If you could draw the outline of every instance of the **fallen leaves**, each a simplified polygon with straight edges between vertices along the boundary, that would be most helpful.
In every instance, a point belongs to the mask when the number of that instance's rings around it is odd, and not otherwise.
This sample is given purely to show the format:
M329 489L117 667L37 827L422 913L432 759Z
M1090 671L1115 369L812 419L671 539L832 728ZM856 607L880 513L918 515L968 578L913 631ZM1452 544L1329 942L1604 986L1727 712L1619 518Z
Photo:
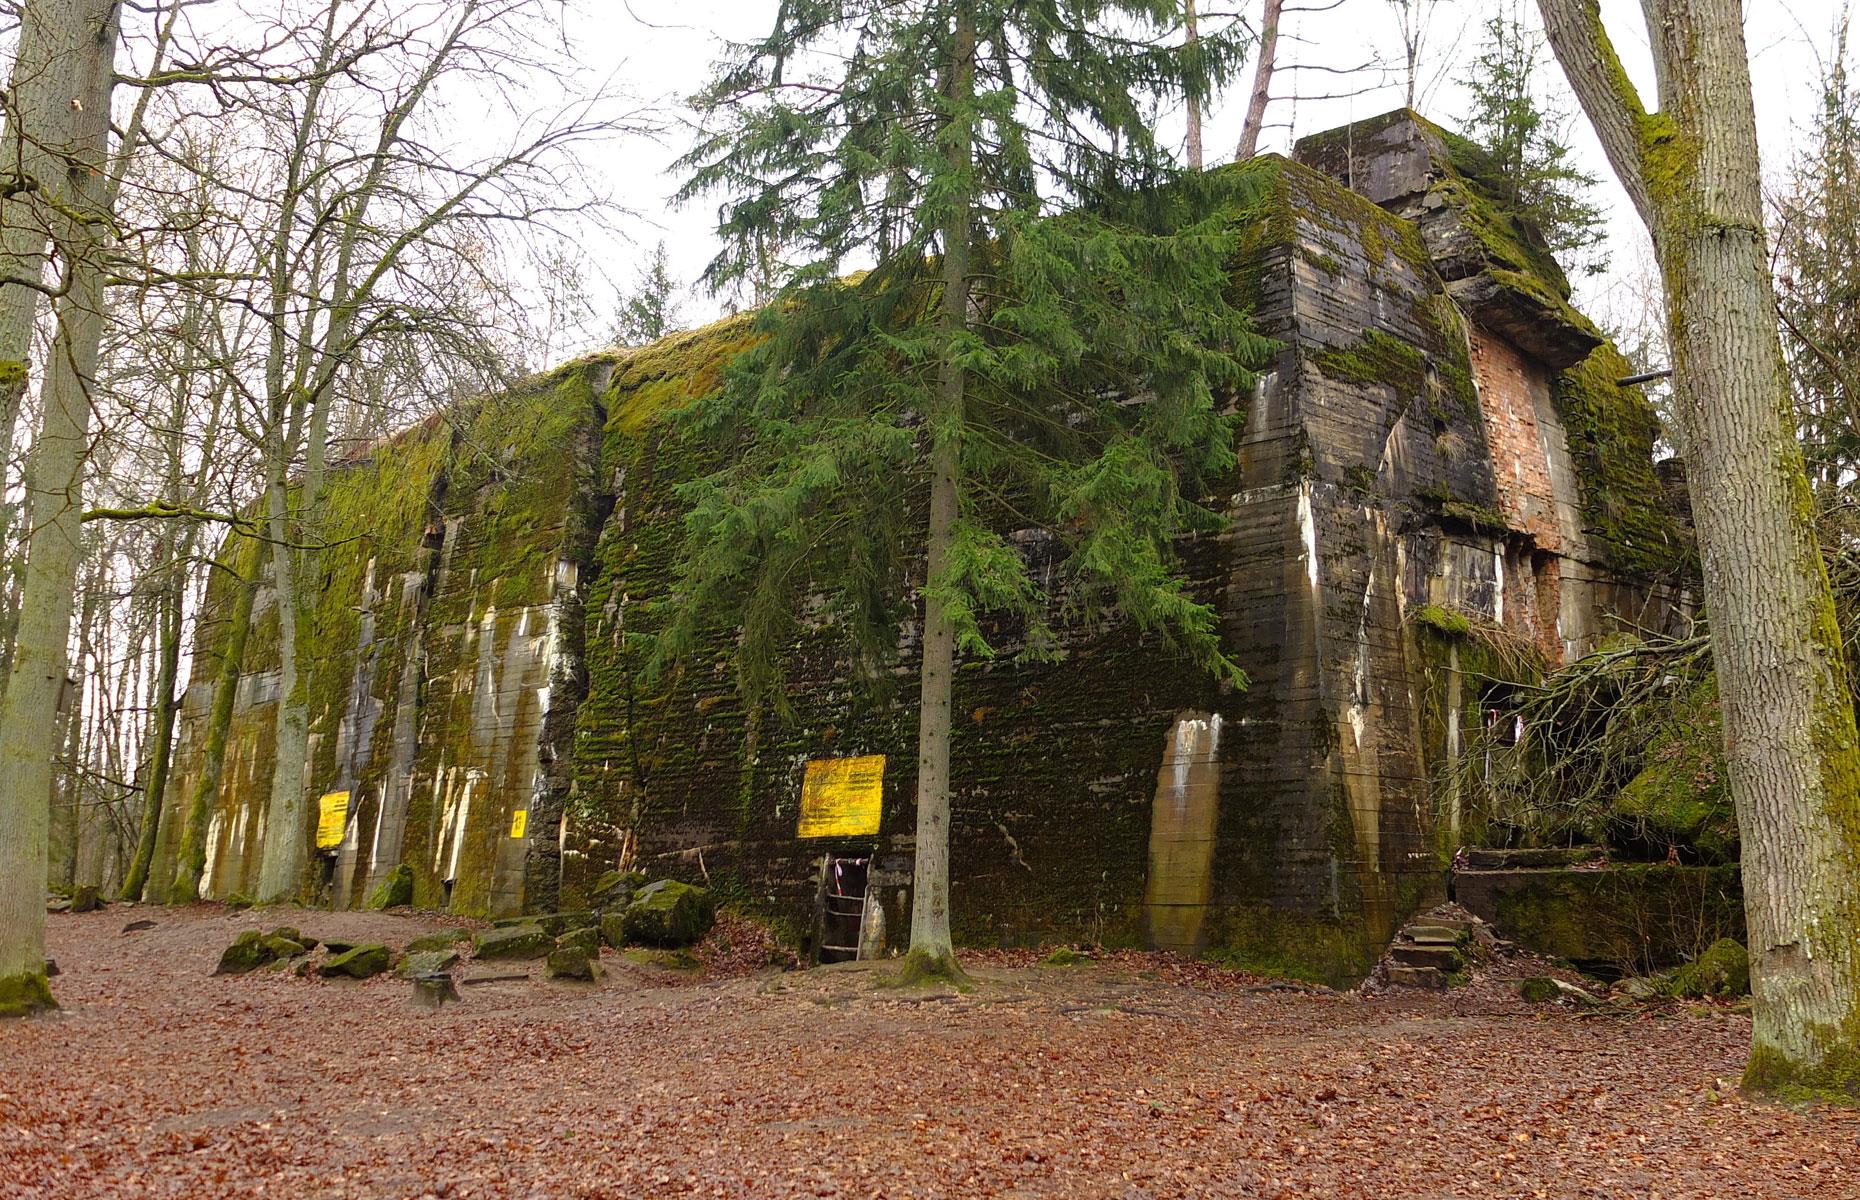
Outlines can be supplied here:
M436 1013L413 1008L404 981L328 982L270 974L209 979L213 959L242 919L203 909L163 913L160 926L124 940L110 921L63 915L52 922L64 1010L50 1019L0 1025L0 1197L190 1197L1113 1197L1860 1197L1860 1121L1849 1113L1756 1106L1735 1093L1749 1020L1724 1010L1599 1020L1526 1007L1499 981L1442 995L1381 997L1262 990L1244 974L1152 955L1111 954L1086 967L1040 968L1032 951L966 957L980 987L935 1000L875 987L869 967L768 975L773 948L755 927L720 924L692 972L615 970L599 990L528 980L483 986ZM380 914L298 914L305 930L403 943L433 922Z

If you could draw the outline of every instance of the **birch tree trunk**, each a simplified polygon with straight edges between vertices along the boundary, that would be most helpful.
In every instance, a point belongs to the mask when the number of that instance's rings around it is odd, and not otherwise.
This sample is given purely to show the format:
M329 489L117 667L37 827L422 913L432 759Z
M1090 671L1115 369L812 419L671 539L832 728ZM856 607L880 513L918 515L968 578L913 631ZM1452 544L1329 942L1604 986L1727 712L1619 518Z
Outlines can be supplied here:
M959 977L949 924L950 744L955 632L938 589L947 562L960 509L961 438L965 382L956 341L968 328L973 189L973 101L976 37L969 13L960 13L945 85L951 116L945 135L951 194L943 238L943 285L940 324L948 342L938 373L938 409L930 425L931 488L926 539L927 567L921 677L915 851L910 948L903 972L906 981Z
M1539 0L1549 38L1614 167L1650 230L1663 277L1678 402L1722 707L1729 779L1742 837L1742 864L1755 1012L1746 1088L1784 1094L1816 1093L1860 1101L1860 755L1831 594L1813 525L1814 505L1794 432L1762 222L1758 152L1740 0L1643 0L1658 76L1658 109L1649 112L1620 66L1593 0Z
M1236 161L1243 162L1255 156L1270 97L1270 87L1276 64L1276 51L1283 0L1263 0L1260 47L1245 121L1236 152Z
M33 489L28 497L32 524L16 651L0 716L0 1014L32 1011L52 1004L44 973L44 902L52 763L58 726L53 717L65 676L73 587L79 563L83 471L88 444L91 396L103 328L103 251L107 242L106 162L119 0L83 0L53 7L73 20L69 78L64 99L75 129L69 168L61 182L68 192L58 230L67 284L47 372L41 425L33 448Z

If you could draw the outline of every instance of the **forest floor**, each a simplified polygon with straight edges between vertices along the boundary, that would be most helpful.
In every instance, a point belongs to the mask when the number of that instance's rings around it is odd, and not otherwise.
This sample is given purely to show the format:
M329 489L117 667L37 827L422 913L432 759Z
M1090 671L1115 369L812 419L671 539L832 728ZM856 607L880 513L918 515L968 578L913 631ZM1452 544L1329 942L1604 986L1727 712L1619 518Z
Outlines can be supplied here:
M766 946L726 925L696 972L637 966L607 950L608 979L595 988L530 979L463 987L463 1002L433 1012L413 1006L405 980L326 981L279 972L211 977L219 952L240 929L291 923L316 936L404 940L458 922L441 916L119 907L49 919L60 1013L0 1024L0 1197L114 1197L1060 1197L1860 1197L1860 1113L1752 1104L1734 1090L1749 1032L1748 1016L1720 1007L1588 1011L1520 1002L1511 979L1541 965L1503 961L1453 993L1372 996L1273 989L1248 976L1150 955L1120 954L1086 966L1040 967L1030 953L968 956L973 991L905 992L877 985L886 972L863 964L781 974L761 966Z

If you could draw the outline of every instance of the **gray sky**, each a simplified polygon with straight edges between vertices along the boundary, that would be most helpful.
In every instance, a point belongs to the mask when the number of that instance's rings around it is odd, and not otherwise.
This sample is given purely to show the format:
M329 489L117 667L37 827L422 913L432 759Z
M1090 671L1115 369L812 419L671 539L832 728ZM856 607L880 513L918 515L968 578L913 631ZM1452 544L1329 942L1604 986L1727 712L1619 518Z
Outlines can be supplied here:
M579 0L574 41L592 76L611 77L644 100L663 103L676 121L686 119L679 101L705 80L724 40L764 34L773 23L777 0ZM661 145L638 137L607 147L592 166L611 180L613 198L639 215L620 224L627 236L589 247L599 275L597 305L612 310L611 287L629 283L643 255L663 237L678 278L694 279L714 251L714 206L702 203L674 209L668 198L679 182L668 167L687 144L688 132L674 125ZM1746 0L1747 28L1765 178L1775 180L1793 155L1813 109L1818 52L1825 52L1839 0ZM1604 178L1597 195L1612 217L1604 273L1576 281L1578 302L1601 319L1633 305L1634 274L1648 262L1645 234L1580 114L1572 124L1572 136L1584 166ZM1397 28L1387 0L1344 0L1340 8L1290 25L1288 31L1311 40L1282 46L1285 58L1336 66L1399 57ZM1468 98L1458 78L1478 46L1481 24L1502 0L1441 0L1431 33L1430 70L1438 82L1421 106L1426 114L1451 128L1465 112ZM1286 151L1295 138L1400 106L1402 80L1367 71L1354 86L1372 89L1345 100L1275 100L1261 149ZM1603 0L1600 7L1626 65L1651 102L1653 82L1639 0ZM1243 83L1213 108L1204 134L1210 163L1232 153L1244 111ZM1288 94L1296 83L1308 92L1343 91L1332 76L1311 74L1275 85L1275 94ZM694 322L718 312L719 301L702 296L686 307ZM1572 113L1575 106L1552 62L1546 83L1561 92Z

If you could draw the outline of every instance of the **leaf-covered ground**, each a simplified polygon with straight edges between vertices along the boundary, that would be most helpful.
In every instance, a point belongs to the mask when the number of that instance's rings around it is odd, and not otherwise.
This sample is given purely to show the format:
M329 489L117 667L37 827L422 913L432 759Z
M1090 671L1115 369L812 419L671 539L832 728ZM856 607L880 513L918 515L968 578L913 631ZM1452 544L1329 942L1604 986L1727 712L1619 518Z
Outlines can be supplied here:
M1734 1092L1749 1020L1722 1008L1598 1015L1519 1002L1498 970L1454 994L1374 997L1266 989L1242 975L1135 954L1077 967L1034 967L1032 955L976 955L974 992L908 993L873 985L881 972L860 966L781 974L756 969L767 949L742 935L707 950L698 974L631 965L608 950L609 979L596 990L532 979L463 988L463 1003L434 1012L413 1007L405 981L324 982L277 973L210 978L220 950L240 928L294 923L310 934L404 940L450 921L379 914L118 908L51 919L60 1015L0 1024L0 1196L11 1197L851 1197L1860 1197L1860 1119L1848 1112L1752 1105ZM123 933L139 917L157 926Z

